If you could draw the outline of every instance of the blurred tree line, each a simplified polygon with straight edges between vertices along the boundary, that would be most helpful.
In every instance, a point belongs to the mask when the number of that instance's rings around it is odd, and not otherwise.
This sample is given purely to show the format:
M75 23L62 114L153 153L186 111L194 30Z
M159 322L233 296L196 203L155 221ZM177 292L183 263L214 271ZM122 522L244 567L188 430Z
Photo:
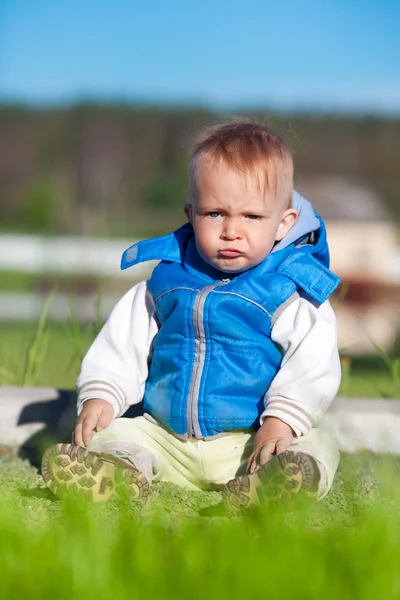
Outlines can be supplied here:
M193 134L205 125L225 120L229 116L198 109L177 109L88 104L59 109L38 109L7 106L0 107L0 222L2 231L14 231L106 235L121 235L129 237L159 235L179 226L184 220L182 209L187 197L187 156ZM353 179L377 190L395 219L400 222L400 119L389 118L324 115L271 115L265 112L242 113L262 120L283 136L294 151L296 173L304 177L338 174Z

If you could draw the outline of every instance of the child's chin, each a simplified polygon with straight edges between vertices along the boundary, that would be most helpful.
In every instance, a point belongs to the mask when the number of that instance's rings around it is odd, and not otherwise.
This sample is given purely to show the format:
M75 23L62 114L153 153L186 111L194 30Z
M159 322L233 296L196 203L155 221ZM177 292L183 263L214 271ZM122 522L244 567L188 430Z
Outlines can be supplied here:
M211 266L223 273L230 274L240 273L248 270L257 265L254 264L249 264L247 260L245 262L242 257L235 258L229 259L224 259L220 258L218 259L206 258L202 258Z
M254 265L247 264L243 264L243 261L232 259L231 261L229 260L220 261L219 263L215 265L218 269L224 273L230 274L235 273L240 273L249 269Z

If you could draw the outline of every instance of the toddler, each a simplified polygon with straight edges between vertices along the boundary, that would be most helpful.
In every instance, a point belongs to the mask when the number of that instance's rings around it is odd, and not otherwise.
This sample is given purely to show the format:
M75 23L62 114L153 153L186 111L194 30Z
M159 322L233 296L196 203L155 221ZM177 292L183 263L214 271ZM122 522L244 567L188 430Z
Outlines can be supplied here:
M73 444L59 444L46 450L41 471L49 488L60 496L67 488L84 492L96 502L127 491L138 497L146 497L152 482L168 481L190 489L221 489L232 515L242 514L261 501L285 503L298 493L322 497L329 491L340 457L333 438L317 426L338 391L340 372L335 317L328 299L340 281L328 268L329 257L324 224L308 202L293 190L293 160L287 145L269 129L254 122L236 121L206 129L195 142L190 159L189 203L183 208L189 222L171 234L137 243L123 253L122 270L148 260L160 260L149 279L134 286L117 304L83 361L78 381L78 417ZM129 407L143 401L144 415L133 418L122 417Z

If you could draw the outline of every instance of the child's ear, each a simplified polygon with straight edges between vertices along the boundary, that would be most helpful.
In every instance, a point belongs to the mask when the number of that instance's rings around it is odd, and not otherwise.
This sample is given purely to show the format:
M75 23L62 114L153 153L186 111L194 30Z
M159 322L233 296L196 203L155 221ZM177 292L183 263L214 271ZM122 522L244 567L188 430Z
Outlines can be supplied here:
M283 214L275 237L275 241L281 241L285 236L297 220L298 216L298 211L292 208L288 208Z
M190 204L185 204L184 208L184 212L189 221L192 223L192 205Z

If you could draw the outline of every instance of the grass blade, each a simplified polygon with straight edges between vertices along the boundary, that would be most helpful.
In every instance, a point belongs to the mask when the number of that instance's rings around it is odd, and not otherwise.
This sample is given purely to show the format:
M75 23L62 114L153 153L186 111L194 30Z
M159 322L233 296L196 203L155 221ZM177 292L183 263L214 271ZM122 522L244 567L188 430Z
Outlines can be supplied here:
M33 338L27 349L26 356L25 366L22 379L22 385L27 386L31 386L35 385L37 380L39 371L45 357L47 347L49 338L49 333L46 329L49 310L57 290L55 288L47 298L36 328Z

